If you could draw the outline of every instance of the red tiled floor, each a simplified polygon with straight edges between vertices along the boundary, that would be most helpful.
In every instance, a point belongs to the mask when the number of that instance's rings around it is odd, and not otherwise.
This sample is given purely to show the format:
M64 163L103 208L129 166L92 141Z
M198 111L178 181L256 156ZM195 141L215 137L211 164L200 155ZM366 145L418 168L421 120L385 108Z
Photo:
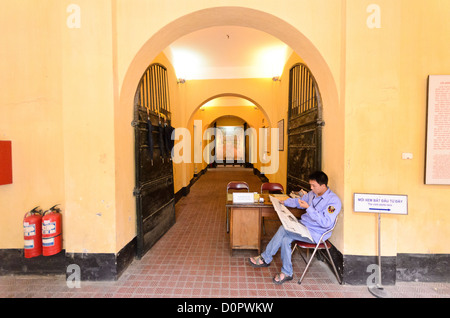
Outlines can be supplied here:
M251 191L259 191L260 181L249 169L223 168L209 171L191 187L190 194L179 201L176 205L176 224L153 247L141 260L134 260L118 280L109 282L81 282L81 288L68 288L64 276L0 276L0 297L4 297L112 298L253 298L296 298L303 297L326 298L373 298L366 286L339 285L330 270L320 261L314 262L300 286L296 283L306 265L298 255L293 255L294 280L279 286L273 284L272 277L282 268L278 253L269 268L255 269L247 264L247 258L256 255L255 251L231 251L229 245L229 236L226 232L225 205L225 188L229 180L245 180L249 183ZM397 282L395 286L386 287L392 297L431 297L450 298L450 284L434 283ZM267 232L263 239L264 247L279 226L274 222L267 222L266 227Z

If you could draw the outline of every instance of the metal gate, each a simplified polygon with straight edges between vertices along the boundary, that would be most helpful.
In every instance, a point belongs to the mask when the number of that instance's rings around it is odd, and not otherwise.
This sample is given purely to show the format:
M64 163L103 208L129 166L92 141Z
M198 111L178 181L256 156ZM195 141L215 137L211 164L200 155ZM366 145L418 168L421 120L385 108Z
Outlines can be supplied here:
M170 151L173 145L170 141L171 129L171 118L169 98L169 88L166 68L159 64L152 64L147 69L141 79L135 95L134 119L132 124L135 130L135 152L136 180L134 194L136 198L137 228L137 258L141 258L170 228L175 222L175 209L173 175L173 169Z
M315 80L309 69L303 64L296 64L290 70L288 121L288 153L287 176L287 194L291 191L297 191L301 188L309 191L309 182L308 177L313 171L321 169L321 157L322 127L324 123L322 120L322 108L319 91Z

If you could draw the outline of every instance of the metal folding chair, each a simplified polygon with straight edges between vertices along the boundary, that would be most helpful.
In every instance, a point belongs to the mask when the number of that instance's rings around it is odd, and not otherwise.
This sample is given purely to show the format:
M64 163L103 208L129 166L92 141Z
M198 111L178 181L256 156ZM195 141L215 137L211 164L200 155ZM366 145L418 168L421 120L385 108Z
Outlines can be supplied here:
M248 184L244 181L232 181L227 184L227 197L230 190L240 191L241 190L247 190L247 192L249 192L249 188ZM227 233L229 233L230 226L229 223L229 210L230 209L226 208L226 215L227 229Z
M300 251L301 256L305 262L307 264L299 281L298 282L300 285L315 255L317 251L325 249L327 251L328 257L322 253L322 256L330 262L334 270L334 272L339 283L341 285L341 280L339 276L335 265L332 258L329 250L332 246L330 242L327 240L324 241L323 238L326 234L330 233L335 227L337 223L337 216L332 228L324 233L322 235L318 243L317 244L313 243L309 243L298 241L294 241L294 246L292 250L291 255L293 254L297 247L302 248L307 250L307 255L309 253L309 249L314 249L314 250L309 260L305 259Z

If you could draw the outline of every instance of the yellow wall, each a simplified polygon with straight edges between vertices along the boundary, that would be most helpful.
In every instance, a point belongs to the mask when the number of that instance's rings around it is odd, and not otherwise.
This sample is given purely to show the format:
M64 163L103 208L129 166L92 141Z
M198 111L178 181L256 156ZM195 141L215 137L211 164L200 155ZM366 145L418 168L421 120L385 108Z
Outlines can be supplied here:
M46 14L60 8L51 1L32 2L26 1L3 1L0 13L0 24L2 47L0 51L0 82L2 86L0 90L0 140L12 140L13 174L13 184L0 186L0 248L23 248L23 235L22 220L25 213L38 205L45 210L58 203L65 207L64 145L62 115L62 79L61 32L59 16Z
M366 8L371 1L347 1L345 80L346 131L345 138L345 190L344 207L352 206L352 194L356 192L369 193L408 194L408 216L398 216L382 215L382 250L384 255L394 255L398 253L448 253L448 244L450 217L443 209L450 194L450 187L424 185L424 174L427 76L431 74L450 74L450 60L446 57L450 51L448 36L449 23L450 5L449 1L376 1L382 8L382 29L369 29L364 26L364 15L357 19L349 19ZM344 252L348 254L373 255L376 250L376 216L358 214L346 209L345 222L345 245ZM411 152L414 156L413 160L402 160L402 152Z
M62 106L63 112L62 117L64 145L62 149L64 157L65 196L64 217L65 226L64 241L67 252L83 253L110 252L116 250L116 184L115 175L116 165L114 137L114 106L116 102L117 87L114 76L113 61L114 61L113 38L111 31L112 18L110 1L80 1L81 26L78 30L62 26Z
M116 253L135 236L134 163L133 100L140 77L150 63L157 59L168 67L175 127L191 128L199 106L211 98L225 94L241 95L255 101L272 127L287 114L287 68L301 59L309 66L318 83L324 107L323 168L330 177L330 186L342 199L345 208L333 237L333 242L343 254L376 255L376 216L353 212L353 193L408 194L410 213L406 216L382 216L383 254L410 253L449 253L448 244L450 218L444 209L450 186L423 185L425 146L426 83L428 74L450 74L450 42L448 38L450 3L446 0L377 0L381 10L381 29L367 27L369 0L293 0L275 1L201 0L197 1L79 0L75 1L47 0L2 1L0 20L3 48L0 52L0 140L13 140L13 185L0 186L0 248L23 248L21 221L25 212L37 205L47 208L56 203L62 203L64 218L64 246L68 252ZM193 81L178 86L172 67L160 52L176 39L190 32L215 25L236 25L254 28L272 34L288 44L296 53L286 66L280 83L270 79ZM194 165L176 165L175 170L175 191L188 185L194 171ZM80 6L81 28L68 28L67 20L71 14L67 9L72 2ZM283 172L269 176L271 180L285 182L286 151L279 157ZM413 152L414 160L401 160L401 152Z

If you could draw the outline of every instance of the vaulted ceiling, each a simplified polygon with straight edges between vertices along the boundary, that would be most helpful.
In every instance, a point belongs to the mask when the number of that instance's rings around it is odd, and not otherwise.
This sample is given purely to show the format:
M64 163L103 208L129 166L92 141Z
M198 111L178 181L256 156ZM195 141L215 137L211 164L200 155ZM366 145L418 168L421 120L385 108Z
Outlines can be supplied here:
M292 53L292 49L276 38L268 34L255 29L236 26L220 26L203 29L189 34L180 38L167 47L164 52L174 67L178 78L189 80L196 79L224 79L247 78L271 78L275 76L280 76L286 61Z

